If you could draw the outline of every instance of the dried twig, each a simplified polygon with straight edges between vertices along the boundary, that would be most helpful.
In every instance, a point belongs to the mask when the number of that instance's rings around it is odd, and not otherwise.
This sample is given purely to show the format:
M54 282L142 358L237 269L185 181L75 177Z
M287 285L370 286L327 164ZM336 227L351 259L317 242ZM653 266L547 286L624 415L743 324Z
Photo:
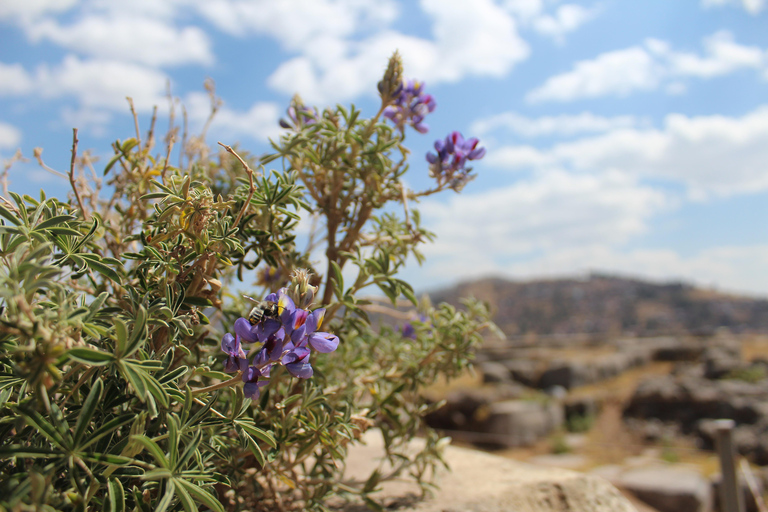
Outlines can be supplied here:
M75 174L74 176L77 151L78 139L77 137L78 129L73 127L73 137L72 154L69 175L69 180L75 195L79 207L85 220L87 220L88 216L83 204L79 191L75 181Z
M55 170L52 168L46 165L42 159L42 155L43 149L39 147L35 147L33 150L33 155L41 167L55 175L66 179L68 177L65 174Z
M228 152L237 158L244 167L248 175L249 181L249 194L233 225L237 227L249 206L255 190L254 179L253 180L254 172L239 154L229 146L219 142L217 143L224 148Z
M134 105L132 97L126 97L130 107L130 110L133 116L135 126L137 145L140 149L141 145L141 139L139 125L138 117Z

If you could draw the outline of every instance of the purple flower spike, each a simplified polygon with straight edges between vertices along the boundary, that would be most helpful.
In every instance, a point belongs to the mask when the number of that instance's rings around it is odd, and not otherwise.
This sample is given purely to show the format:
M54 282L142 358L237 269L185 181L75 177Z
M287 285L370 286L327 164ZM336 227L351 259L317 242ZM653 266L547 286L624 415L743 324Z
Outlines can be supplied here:
M391 120L400 131L404 132L406 125L410 125L420 133L426 133L429 126L422 122L426 116L435 110L436 106L436 102L432 96L424 93L424 83L410 79L400 90L394 99L394 104L390 105L385 109L384 114L386 118Z
M281 362L292 375L298 378L307 379L313 375L313 369L309 362L310 349L303 347L299 347L293 349L283 357Z
M266 386L269 381L267 380L259 380L263 377L268 377L269 373L269 369L265 372L255 367L251 366L246 368L243 374L242 379L245 384L243 389L245 397L254 400L258 399L260 395L260 388Z
M465 140L460 132L454 131L443 140L437 140L434 145L436 153L429 152L426 156L430 171L430 175L438 180L439 185L447 185L457 191L461 190L466 183L472 180L475 176L470 174L472 169L466 167L467 161L481 159L485 154L485 148L477 147L479 143L478 138L470 138Z

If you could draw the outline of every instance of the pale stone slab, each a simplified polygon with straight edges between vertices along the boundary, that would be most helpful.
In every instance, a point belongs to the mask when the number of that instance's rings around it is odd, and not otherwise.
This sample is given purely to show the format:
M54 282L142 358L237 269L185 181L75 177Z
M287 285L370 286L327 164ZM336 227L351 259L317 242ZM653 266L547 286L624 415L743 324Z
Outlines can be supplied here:
M524 463L469 449L448 446L444 455L451 468L450 472L441 472L438 477L439 490L433 497L420 502L413 499L418 493L416 485L399 482L384 484L380 496L390 502L408 504L402 510L413 512L637 512L636 508L613 486L600 477L557 468L546 468ZM366 445L352 447L349 454L346 475L351 478L360 479L365 478L375 466L383 451L379 433L374 431L365 434Z

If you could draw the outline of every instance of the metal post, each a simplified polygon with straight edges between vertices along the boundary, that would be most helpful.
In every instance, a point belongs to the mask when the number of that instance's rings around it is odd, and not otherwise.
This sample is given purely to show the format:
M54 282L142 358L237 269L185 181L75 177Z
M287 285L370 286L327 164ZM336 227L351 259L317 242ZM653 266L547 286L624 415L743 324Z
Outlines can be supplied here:
M735 425L734 421L730 419L716 420L717 446L720 461L721 471L720 500L722 512L744 512L743 498L738 485L735 467L735 453L732 440L732 431Z

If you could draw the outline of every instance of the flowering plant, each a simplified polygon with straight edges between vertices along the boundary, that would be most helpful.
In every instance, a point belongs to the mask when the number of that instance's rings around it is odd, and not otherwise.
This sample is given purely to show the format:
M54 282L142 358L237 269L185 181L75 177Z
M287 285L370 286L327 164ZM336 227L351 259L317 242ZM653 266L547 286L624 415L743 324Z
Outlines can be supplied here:
M450 188L462 165L447 163L434 174L436 186L423 191L409 191L401 179L406 169L405 126L424 132L423 119L436 105L417 82L404 82L399 58L394 55L379 85L381 108L367 120L354 108L315 109L294 98L274 153L258 159L227 145L213 154L200 137L184 135L177 166L170 161L178 130L169 131L161 155L155 155L154 118L144 138L136 118L136 135L113 145L114 155L99 178L88 152L78 155L75 129L69 178L73 192L68 201L11 194L0 203L0 510L136 510L140 512L178 510L325 510L329 496L362 500L374 509L379 482L409 474L427 489L444 441L424 427L422 417L433 408L418 392L440 376L454 376L465 369L489 317L485 306L469 301L464 310L418 302L410 285L396 276L410 254L422 259L418 246L432 238L408 202ZM372 426L382 431L390 470L379 469L361 482L340 480L347 448ZM372 306L358 292L375 285L394 303L405 296L423 316L406 333L385 326L373 327L368 318ZM296 249L296 225L303 214L323 217L322 233L312 233L308 250ZM263 298L251 312L239 292L246 282L261 289ZM455 142L450 153L469 160L481 157L476 144ZM314 239L323 244L326 268L318 272L311 257ZM405 448L417 433L425 437L424 449L414 455ZM358 269L353 282L345 284L343 269L350 264ZM266 172L264 166L280 158L283 170ZM207 85L214 108L219 104L211 83ZM396 215L388 203L399 203L403 214Z

